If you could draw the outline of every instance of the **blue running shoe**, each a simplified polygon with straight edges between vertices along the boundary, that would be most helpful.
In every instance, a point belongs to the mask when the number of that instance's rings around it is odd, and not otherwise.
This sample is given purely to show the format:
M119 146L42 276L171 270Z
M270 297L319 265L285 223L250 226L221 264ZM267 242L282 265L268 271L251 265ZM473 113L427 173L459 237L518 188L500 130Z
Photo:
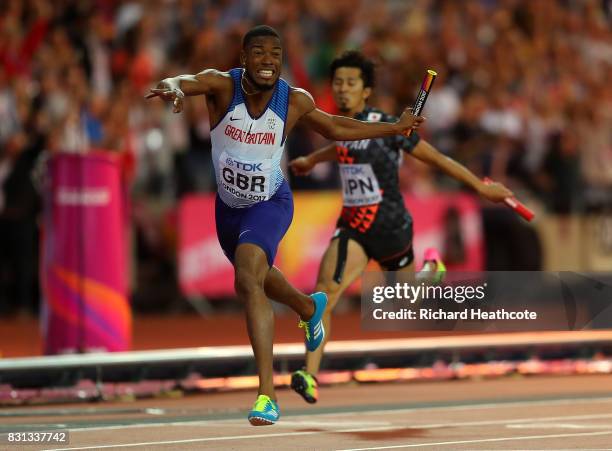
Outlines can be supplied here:
M259 395L253 407L248 416L249 423L254 426L274 425L280 416L280 410L277 403L268 396L266 395Z
M323 341L325 336L325 332L322 320L323 314L327 305L327 295L322 292L318 292L311 295L315 308L314 313L310 320L307 321L299 320L299 327L305 329L305 342L307 350L311 352L315 351Z

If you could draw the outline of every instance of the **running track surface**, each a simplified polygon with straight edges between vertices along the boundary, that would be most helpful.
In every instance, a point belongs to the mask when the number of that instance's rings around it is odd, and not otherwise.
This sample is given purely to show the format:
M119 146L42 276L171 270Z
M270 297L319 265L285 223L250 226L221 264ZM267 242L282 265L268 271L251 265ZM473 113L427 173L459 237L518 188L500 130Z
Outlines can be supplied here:
M253 391L200 394L123 402L7 408L0 410L0 432L5 433L27 425L40 430L69 429L71 443L29 446L0 444L0 449L55 450L99 449L154 450L370 450L397 449L474 450L517 450L612 449L612 375L554 377L540 376L440 382L346 385L321 388L321 401L312 407L288 389L278 389L278 397L282 412L281 420L275 426L251 427L246 420L246 412L256 397Z

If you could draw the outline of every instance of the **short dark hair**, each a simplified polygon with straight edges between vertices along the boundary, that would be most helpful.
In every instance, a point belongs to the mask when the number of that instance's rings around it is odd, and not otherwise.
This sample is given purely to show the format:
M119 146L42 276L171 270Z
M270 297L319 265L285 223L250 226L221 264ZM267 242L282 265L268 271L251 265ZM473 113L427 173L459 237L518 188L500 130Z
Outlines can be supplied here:
M256 37L265 36L272 36L277 38L281 40L279 33L273 28L267 25L259 25L252 28L245 34L243 38L242 45L243 49L246 49L252 39Z
M350 50L344 52L341 56L334 59L330 66L330 78L333 80L335 73L338 68L345 67L357 68L361 70L361 77L363 81L364 87L373 88L375 83L375 63L369 59L359 51L354 50Z

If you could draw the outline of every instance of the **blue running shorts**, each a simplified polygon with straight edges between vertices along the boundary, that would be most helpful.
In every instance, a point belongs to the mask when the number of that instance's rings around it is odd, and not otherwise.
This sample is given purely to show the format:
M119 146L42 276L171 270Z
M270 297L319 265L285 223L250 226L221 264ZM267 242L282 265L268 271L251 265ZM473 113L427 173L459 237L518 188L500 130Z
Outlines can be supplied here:
M215 205L216 230L219 242L225 255L233 264L236 249L239 244L248 243L257 245L265 252L269 265L272 266L278 249L278 245L288 229L292 221L294 208L292 193L285 179L274 195L268 200L243 208L232 208L226 205L217 194Z

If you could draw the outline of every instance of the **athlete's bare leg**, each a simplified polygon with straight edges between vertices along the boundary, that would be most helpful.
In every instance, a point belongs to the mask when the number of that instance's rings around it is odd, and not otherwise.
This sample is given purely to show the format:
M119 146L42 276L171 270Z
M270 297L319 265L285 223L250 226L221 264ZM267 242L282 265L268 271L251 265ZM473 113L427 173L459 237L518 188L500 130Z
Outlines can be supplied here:
M289 283L279 269L273 266L268 272L265 278L264 287L265 293L268 298L288 306L300 316L302 320L306 321L311 318L314 313L314 304L309 296L298 290Z
M314 376L318 373L325 345L330 336L331 326L331 314L341 295L364 271L368 262L368 258L363 248L355 241L349 239L347 245L347 258L342 279L340 285L333 280L337 259L339 238L332 241L324 254L319 270L316 291L322 291L326 293L328 297L328 302L326 310L323 316L324 327L326 332L324 341L320 347L314 352L307 352L306 357L306 371Z
M249 337L256 361L259 380L259 389L258 394L264 394L276 401L273 379L273 349L274 319L272 307L264 291L264 281L269 270L266 254L260 247L249 243L239 244L236 250L234 262L235 276L235 290L239 299L245 305L247 328Z

